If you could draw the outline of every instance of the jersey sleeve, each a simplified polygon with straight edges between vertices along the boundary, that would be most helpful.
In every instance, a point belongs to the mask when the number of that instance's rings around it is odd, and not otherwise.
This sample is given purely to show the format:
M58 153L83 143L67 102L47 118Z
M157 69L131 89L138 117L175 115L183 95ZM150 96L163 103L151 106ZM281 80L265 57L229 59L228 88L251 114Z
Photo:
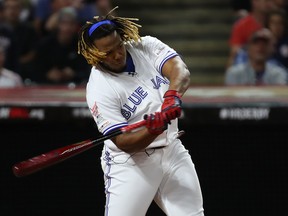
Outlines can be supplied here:
M90 111L93 117L99 131L100 132L105 135L117 129L128 125L126 119L122 116L120 107L119 106L120 102L118 101L120 100L116 92L110 87L108 83L102 80L95 85L90 83L94 83L93 80L89 80L86 90L86 100Z
M179 55L178 54L178 53L173 49L158 39L154 37L148 36L142 38L142 42L144 47L144 50L148 56L150 61L152 61L154 66L158 72L162 75L162 69L165 62L172 58Z

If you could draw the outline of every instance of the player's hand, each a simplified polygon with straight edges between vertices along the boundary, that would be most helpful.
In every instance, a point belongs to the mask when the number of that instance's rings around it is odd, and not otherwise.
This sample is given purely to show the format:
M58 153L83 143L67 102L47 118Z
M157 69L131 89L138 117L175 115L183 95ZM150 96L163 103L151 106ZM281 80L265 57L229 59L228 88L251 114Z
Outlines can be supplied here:
M170 121L179 117L180 117L182 109L181 108L182 101L181 101L179 93L175 90L168 90L164 95L164 101L161 108L161 112L166 115L166 118Z
M168 122L170 120L167 120L165 115L161 112L156 112L153 114L147 115L147 113L144 117L144 118L146 121L146 127L148 130L150 134L159 135L164 132L167 128Z

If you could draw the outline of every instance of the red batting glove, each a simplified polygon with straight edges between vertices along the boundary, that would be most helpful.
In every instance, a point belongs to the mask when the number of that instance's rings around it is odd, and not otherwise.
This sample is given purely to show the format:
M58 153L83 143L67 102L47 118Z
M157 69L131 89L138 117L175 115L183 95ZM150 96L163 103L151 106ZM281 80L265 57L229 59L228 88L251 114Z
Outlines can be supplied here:
M161 112L156 112L153 114L147 115L147 113L144 117L144 118L146 121L146 127L148 130L150 134L159 135L164 132L167 128L168 122L166 119L166 116Z
M181 101L180 97L181 97L179 93L175 90L168 90L164 95L164 101L161 108L161 112L165 114L167 120L168 119L170 121L179 117L180 117L182 109L181 108L182 101Z

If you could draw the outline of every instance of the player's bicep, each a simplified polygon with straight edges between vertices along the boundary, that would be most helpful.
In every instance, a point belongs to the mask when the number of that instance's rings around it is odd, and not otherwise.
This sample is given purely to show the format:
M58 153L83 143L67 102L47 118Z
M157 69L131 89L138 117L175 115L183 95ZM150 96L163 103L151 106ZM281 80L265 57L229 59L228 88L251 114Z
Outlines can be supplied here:
M178 56L178 53L173 49L166 44L162 42L156 38L152 37L146 37L145 40L144 46L147 48L145 49L148 55L156 70L162 75L162 72L163 68L167 61L174 58L176 56Z
M170 82L169 87L170 90L176 90L181 95L183 95L186 91L189 86L190 82L190 73L186 65L179 56L175 56L177 57L172 58L165 63L163 67L162 72L163 76L167 78Z
M168 78L170 81L173 76L178 76L179 74L177 73L183 73L183 75L188 76L190 76L190 73L187 67L187 66L179 56L176 56L172 58L168 60L167 60L163 66L162 71L161 71L164 77Z

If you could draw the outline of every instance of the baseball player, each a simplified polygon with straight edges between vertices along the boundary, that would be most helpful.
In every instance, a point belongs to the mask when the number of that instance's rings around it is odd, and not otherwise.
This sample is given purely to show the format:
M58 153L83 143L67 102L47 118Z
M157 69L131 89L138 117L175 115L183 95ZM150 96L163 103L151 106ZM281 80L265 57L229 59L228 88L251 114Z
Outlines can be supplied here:
M139 25L134 22L136 19L113 16L110 11L106 16L97 17L83 25L79 33L78 50L92 67L86 93L87 102L99 130L102 134L107 134L118 128L146 119L146 127L128 133L124 133L106 141L101 158L102 166L104 174L106 198L105 215L114 216L144 216L148 209L153 199L167 215L178 216L204 216L202 197L199 181L191 157L177 136L178 131L177 120L181 113L181 97L189 86L190 74L185 64L174 50L156 38L150 36L140 37L138 33Z

